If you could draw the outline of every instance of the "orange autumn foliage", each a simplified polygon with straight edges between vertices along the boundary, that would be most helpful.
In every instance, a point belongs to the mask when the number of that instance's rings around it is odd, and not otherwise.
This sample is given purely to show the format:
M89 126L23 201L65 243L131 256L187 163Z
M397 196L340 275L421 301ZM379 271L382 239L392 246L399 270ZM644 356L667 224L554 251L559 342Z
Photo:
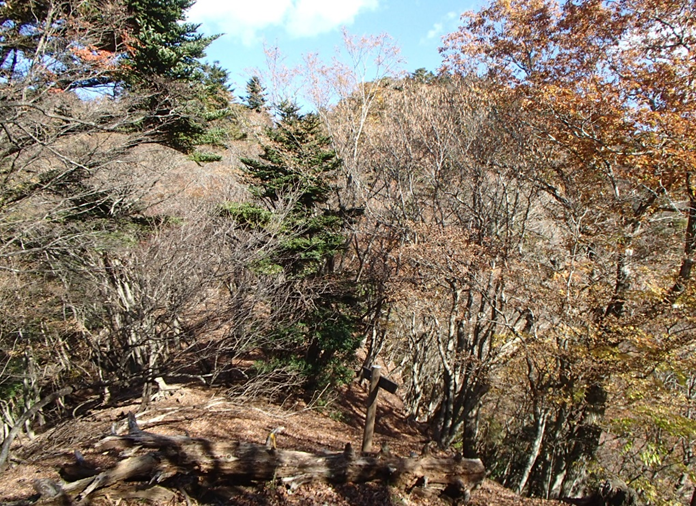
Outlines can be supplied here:
M116 65L116 56L114 52L98 49L92 45L84 47L74 48L70 51L74 56L80 59L84 63L89 64L102 69L113 69Z

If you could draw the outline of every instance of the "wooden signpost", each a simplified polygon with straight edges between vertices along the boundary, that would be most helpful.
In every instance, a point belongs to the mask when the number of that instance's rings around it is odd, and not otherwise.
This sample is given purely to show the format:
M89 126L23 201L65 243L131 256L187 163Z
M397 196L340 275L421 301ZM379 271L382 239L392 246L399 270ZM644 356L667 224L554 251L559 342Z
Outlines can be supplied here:
M396 383L381 375L381 367L375 365L370 369L362 368L362 378L370 380L370 388L367 406L366 420L362 445L362 452L370 452L372 448L372 444L374 433L374 428L377 406L377 399L380 387L381 388L391 393L395 393L398 387Z

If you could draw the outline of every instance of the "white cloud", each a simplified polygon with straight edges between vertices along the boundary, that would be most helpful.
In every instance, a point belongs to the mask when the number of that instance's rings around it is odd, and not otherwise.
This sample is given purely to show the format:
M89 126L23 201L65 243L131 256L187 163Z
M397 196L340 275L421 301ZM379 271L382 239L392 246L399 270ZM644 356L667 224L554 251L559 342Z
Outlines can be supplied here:
M456 12L451 11L442 17L440 22L435 23L431 29L427 33L426 37L421 39L421 43L425 43L429 40L436 38L440 38L444 35L456 29L459 16Z
M329 31L339 26L352 23L356 15L361 11L367 9L376 9L379 0L341 0L332 2L324 0L297 0L289 14L287 28L289 33L298 37L315 35Z
M209 32L223 32L242 41L248 45L257 41L261 30L272 27L281 27L291 35L297 37L309 37L330 31L340 26L352 23L356 15L365 10L374 10L378 5L379 0L341 0L337 1L315 0L198 0L189 12L189 21L203 23Z
M430 31L428 31L427 35L427 39L431 39L441 35L442 33L443 27L442 23L436 23Z

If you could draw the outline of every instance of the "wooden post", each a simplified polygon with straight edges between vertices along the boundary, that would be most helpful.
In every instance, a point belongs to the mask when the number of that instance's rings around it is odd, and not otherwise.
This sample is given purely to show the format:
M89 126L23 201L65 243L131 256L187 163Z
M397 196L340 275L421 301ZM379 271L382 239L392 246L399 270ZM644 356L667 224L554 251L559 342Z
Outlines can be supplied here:
M366 420L362 448L362 452L370 452L372 448L372 444L374 432L374 428L377 406L377 399L379 390L379 386L381 374L381 367L376 365L371 368L370 389L367 406Z

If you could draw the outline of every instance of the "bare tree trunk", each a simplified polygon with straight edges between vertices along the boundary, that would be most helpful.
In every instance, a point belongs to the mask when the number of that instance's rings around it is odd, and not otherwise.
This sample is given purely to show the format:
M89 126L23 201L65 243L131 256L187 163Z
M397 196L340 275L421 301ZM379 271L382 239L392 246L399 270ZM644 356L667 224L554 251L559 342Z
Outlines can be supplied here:
M567 412L565 408L561 408L556 414L553 424L549 428L548 419L545 434L540 454L543 456L543 467L540 479L539 488L541 496L547 499L558 496L559 491L566 472L566 460L563 454L559 449L559 446L564 439L563 430L566 424L567 418Z
M535 438L530 449L529 455L519 483L517 487L517 493L521 494L525 488L530 475L540 453L542 443L545 431L548 412L544 410L538 410L536 418L536 423Z
M566 473L559 493L564 497L572 495L577 484L583 477L586 471L586 463L593 458L599 446L599 442L602 432L599 422L603 418L606 407L607 393L603 385L598 382L589 387L585 397L586 406L583 411L583 415L577 424L571 436L574 440L566 461Z
M685 233L684 254L676 282L670 290L667 296L667 301L672 302L685 290L687 282L691 279L691 275L693 266L696 261L694 257L696 250L696 181L693 180L696 176L693 172L689 171L686 176L686 181L687 191L689 198L689 204L687 212L687 224Z
M613 316L619 319L624 313L624 309L626 301L626 295L630 287L631 274L628 262L631 255L630 249L626 248L618 253L616 269L616 276L614 292L611 301L607 306L604 316Z
M457 428L463 424L462 437L462 453L467 458L476 458L477 454L478 436L478 409L474 407L464 409L463 423L460 423ZM478 399L475 404L478 405ZM476 395L475 398L480 397Z

